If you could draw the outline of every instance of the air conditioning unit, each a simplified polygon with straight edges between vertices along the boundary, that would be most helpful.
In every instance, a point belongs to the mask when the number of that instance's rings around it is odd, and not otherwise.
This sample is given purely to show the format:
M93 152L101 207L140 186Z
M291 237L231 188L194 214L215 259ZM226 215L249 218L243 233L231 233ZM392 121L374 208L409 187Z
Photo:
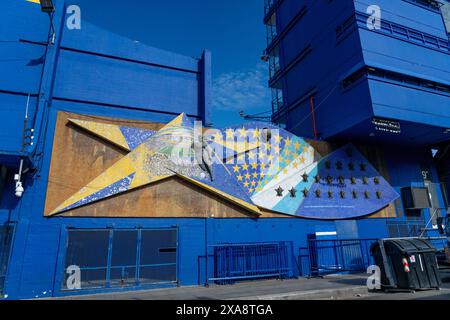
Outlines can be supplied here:
M408 210L412 210L427 209L432 207L429 194L428 188L424 187L406 187L401 189L402 197L405 209Z

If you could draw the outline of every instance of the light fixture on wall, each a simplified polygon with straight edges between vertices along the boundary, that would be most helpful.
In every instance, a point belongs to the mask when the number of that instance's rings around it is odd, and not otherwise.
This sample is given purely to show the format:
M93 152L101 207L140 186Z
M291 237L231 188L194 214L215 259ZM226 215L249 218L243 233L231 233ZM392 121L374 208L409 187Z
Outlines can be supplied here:
M15 196L19 198L21 198L24 192L24 189L21 180L23 165L23 159L21 159L20 162L19 173L14 175L15 187Z
M260 61L267 62L268 62L270 58L269 55L268 55L266 50L264 50L260 58L262 60Z
M17 198L18 196L18 198L22 197L24 190L23 185L22 187L22 182L18 181L16 183L15 194Z

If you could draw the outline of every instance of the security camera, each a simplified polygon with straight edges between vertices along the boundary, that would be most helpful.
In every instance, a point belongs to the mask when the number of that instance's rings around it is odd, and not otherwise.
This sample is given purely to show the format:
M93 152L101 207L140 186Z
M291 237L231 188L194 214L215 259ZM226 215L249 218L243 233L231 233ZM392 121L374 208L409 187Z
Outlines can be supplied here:
M18 196L18 198L22 197L24 190L24 189L21 182L19 181L16 182L15 194L17 198Z

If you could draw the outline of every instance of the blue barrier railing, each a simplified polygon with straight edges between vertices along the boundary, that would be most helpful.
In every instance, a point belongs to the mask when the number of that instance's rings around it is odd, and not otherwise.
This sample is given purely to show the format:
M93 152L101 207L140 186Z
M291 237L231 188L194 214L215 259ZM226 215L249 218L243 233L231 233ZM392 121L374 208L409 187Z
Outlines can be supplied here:
M395 238L406 237L413 237L428 236L427 231L422 231L425 227L425 222L422 218L417 220L393 221L388 221L386 224L388 229L388 233L389 237Z
M369 266L373 263L370 253L370 247L377 239L360 239L338 240L318 240L310 239L307 247L300 248L298 259L299 271L301 276L321 276L326 274L344 272L365 272Z
M293 246L292 242L277 242L275 243L259 243L237 244L221 244L209 246L207 277L207 283L213 282L217 284L230 284L236 281L263 278L288 278L294 276L294 271Z

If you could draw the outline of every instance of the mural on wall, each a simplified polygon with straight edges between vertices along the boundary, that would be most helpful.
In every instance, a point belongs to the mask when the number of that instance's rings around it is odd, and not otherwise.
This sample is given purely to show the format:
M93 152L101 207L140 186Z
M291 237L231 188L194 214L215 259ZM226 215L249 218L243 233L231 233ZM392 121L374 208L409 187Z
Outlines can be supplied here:
M127 152L121 159L60 204L49 215L56 215L176 176L247 210L257 217L261 214L261 208L288 215L321 219L342 219L359 217L374 213L386 207L399 196L387 182L351 144L323 157L306 141L278 127L264 123L253 122L222 130L200 128L183 114L157 131L77 119L68 119L71 124L119 147Z

